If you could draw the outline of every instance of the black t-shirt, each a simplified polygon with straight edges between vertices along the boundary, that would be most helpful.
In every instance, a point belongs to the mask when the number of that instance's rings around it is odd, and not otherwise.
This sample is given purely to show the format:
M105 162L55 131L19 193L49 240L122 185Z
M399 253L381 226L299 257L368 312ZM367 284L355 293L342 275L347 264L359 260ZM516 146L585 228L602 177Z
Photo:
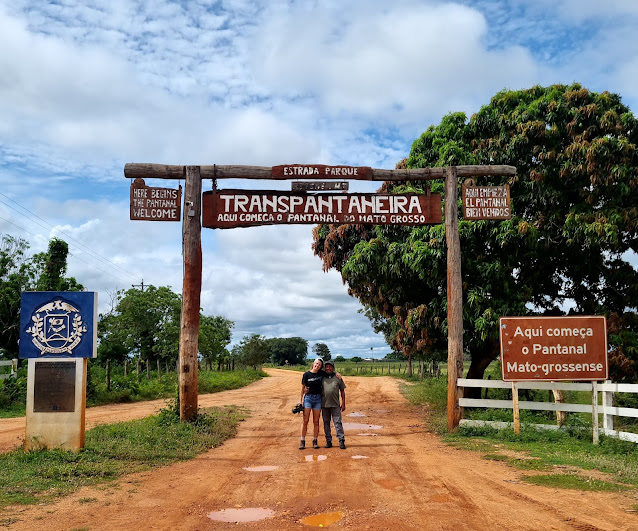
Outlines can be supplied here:
M322 369L317 373L313 373L312 371L308 371L303 374L302 380L302 384L308 387L308 394L320 395L322 392L322 379L325 373Z

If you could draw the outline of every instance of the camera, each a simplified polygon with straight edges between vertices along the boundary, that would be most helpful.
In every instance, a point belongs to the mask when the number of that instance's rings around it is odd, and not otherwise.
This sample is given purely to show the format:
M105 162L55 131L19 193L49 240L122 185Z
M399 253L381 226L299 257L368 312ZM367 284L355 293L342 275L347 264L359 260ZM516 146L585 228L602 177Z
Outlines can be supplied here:
M302 412L303 412L304 408L303 404L302 403L298 403L292 410L292 413L295 414Z

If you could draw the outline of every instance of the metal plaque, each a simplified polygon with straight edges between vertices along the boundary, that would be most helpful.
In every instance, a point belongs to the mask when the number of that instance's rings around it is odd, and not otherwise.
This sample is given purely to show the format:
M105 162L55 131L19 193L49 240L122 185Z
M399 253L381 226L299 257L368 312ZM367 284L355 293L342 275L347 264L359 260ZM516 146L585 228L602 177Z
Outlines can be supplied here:
M34 412L38 413L43 412L75 412L75 401L76 363L71 361L64 362L36 362L35 367L34 390Z

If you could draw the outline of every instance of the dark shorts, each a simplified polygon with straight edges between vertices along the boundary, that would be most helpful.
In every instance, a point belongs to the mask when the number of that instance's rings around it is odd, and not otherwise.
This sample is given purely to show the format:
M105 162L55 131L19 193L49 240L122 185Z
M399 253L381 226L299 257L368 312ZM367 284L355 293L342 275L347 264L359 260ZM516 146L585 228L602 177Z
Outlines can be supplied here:
M317 410L321 410L321 394L306 394L304 398L304 408Z

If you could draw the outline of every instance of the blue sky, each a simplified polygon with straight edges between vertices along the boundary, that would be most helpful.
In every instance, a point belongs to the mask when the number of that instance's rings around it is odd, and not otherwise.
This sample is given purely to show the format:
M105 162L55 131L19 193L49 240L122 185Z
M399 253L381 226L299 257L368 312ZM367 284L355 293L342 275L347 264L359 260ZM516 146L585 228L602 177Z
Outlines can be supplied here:
M633 0L510 0L459 1L377 0L267 1L66 0L58 1L0 0L0 231L29 240L32 253L46 249L48 238L60 235L71 244L70 272L90 290L99 291L100 308L107 311L113 292L141 283L170 286L179 293L182 285L181 224L129 221L129 181L123 177L124 163L276 165L290 163L343 164L389 168L409 153L411 142L450 111L474 113L499 90L578 81L591 90L617 92L635 113L638 108L638 3ZM208 315L223 315L236 322L234 342L252 332L271 337L302 336L312 344L324 341L334 354L380 356L389 350L373 331L335 272L325 273L310 250L312 225L219 230L203 229L203 310ZM289 189L290 183L237 181L219 183L223 187ZM350 191L372 191L374 184L353 181ZM148 181L151 186L169 186L173 183Z

